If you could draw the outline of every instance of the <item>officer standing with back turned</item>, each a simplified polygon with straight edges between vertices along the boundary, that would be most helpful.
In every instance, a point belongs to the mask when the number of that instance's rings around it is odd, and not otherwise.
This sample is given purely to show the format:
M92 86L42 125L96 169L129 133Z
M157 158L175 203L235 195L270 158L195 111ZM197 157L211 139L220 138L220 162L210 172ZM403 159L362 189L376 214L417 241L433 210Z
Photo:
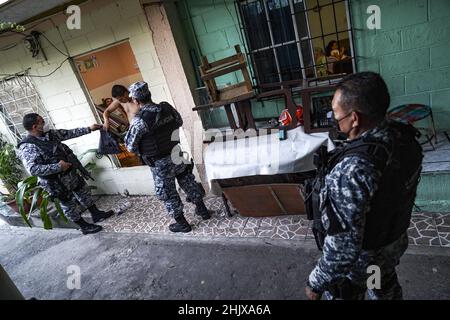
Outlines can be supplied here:
M101 129L102 125L94 124L89 127L72 129L73 130L45 130L45 121L39 114L31 113L23 116L23 126L28 131L28 135L17 145L18 153L25 167L30 174L38 177L39 184L50 194L51 199L59 199L61 208L66 216L80 227L83 234L95 233L101 231L102 227L98 225L86 222L81 216L82 211L79 204L88 209L91 214L94 223L104 220L115 213L112 211L104 212L97 208L91 195L90 189L86 183L85 178L88 173L83 167L70 148L61 141L75 138L92 132Z
M183 123L181 116L168 102L162 102L157 104L152 101L151 96L147 83L141 81L133 84L128 88L131 99L140 106L140 110L135 116L125 137L125 143L128 150L139 155L146 164L150 166L154 180L157 197L163 201L168 212L176 221L168 227L171 232L189 232L193 229L184 217L182 202L176 188L175 179L191 201L196 205L195 213L205 220L210 218L210 214L203 201L203 193L193 174L190 166L184 163L176 164L172 158L173 153L176 157L180 150L178 132Z
M305 187L306 193L305 203L308 215L314 217L313 231L322 254L317 264L310 274L306 286L306 294L309 299L320 299L322 295L329 299L364 299L367 290L370 299L402 299L402 289L397 278L396 267L408 244L407 230L409 225L421 171L422 157L422 149L417 140L418 132L411 125L386 120L386 112L390 104L390 98L386 84L379 74L371 72L362 72L347 76L337 87L332 103L334 118L340 131L348 136L346 143L329 154L311 187ZM380 283L374 282L369 289L366 281L373 273L368 266L373 266L380 271Z

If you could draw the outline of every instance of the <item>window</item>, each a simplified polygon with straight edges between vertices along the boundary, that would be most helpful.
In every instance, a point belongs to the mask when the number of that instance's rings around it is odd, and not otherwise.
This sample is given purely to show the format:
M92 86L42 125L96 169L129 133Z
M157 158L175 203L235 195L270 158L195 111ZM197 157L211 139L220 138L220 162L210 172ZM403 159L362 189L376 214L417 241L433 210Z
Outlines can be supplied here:
M254 75L258 84L269 83L300 79L317 78L338 74L351 73L355 71L353 44L349 16L348 0L248 0L236 2L241 18L241 25L247 44L249 57L252 62Z
M13 137L18 143L27 133L22 124L23 116L28 113L39 113L49 125L50 128L55 128L32 82L28 72L22 74L6 78L0 80L0 117Z

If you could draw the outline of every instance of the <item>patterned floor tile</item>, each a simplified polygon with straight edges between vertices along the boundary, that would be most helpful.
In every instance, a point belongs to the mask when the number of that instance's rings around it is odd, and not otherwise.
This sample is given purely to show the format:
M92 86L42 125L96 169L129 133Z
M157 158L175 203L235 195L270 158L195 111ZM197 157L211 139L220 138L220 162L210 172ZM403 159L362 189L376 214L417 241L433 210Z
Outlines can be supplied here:
M192 226L193 231L184 235L196 237L216 236L225 237L256 237L302 241L314 238L311 228L312 222L302 215L297 215L273 217L245 217L238 214L228 217L222 199L218 197L211 197L205 198L205 203L208 208L213 211L210 219L204 220L195 214L195 205L185 202L184 194L182 196L186 218ZM126 197L117 195L99 197L96 203L101 210L108 210L123 211L121 215L116 215L105 221L100 223L106 232L128 232L166 234L170 233L168 226L175 221L168 216L163 203L154 196L138 196ZM416 245L425 245L450 247L450 213L442 214L423 212L413 212L410 228L408 230L410 243ZM83 216L89 217L89 213L85 212Z
M257 231L257 237L266 238L270 238L275 234L276 230L276 228L272 227L268 227L260 226Z
M411 218L417 219L421 219L434 218L436 215L436 213L428 212L413 212L411 216Z
M227 233L227 230L225 229L217 228L213 228L213 235L215 236L219 236L226 237Z
M193 226L192 234L195 236L203 236L207 237L214 236L214 228L210 227L203 227Z
M262 219L260 218L248 217L246 221L246 223L241 233L241 237L256 237L257 235L258 229L261 223Z
M276 226L271 237L273 239L282 239L289 240L293 238L295 234L294 232L290 230L289 225L279 225L281 226Z
M411 244L419 245L440 246L440 241L438 233L436 228L435 223L433 218L412 218L411 221L410 228L408 229L408 233L409 239Z
M262 217L260 218L261 220L260 227L265 228L276 227L279 223L279 217Z
M441 214L436 214L435 218L435 222L438 234L440 239L441 245L441 246L446 247L450 247L450 213L439 213Z
M234 216L230 218L226 217L221 219L221 223L217 226L220 228L227 229L231 228L236 229L243 229L245 226L248 218L246 217L238 216Z

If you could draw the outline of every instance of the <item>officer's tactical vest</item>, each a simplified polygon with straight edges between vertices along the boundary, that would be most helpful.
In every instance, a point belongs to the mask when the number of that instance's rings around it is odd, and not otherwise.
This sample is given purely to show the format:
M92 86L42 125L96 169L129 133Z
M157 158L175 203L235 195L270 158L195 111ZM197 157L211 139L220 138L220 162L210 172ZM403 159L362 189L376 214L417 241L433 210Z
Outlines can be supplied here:
M146 124L149 130L141 139L139 145L139 151L141 155L143 155L154 158L161 158L170 154L175 146L179 143L179 135L172 138L172 133L180 127L179 123L177 123L173 108L171 105L166 102L162 102L158 105L162 108L160 112L145 110L141 110L136 116L141 118Z
M48 159L45 163L39 163L42 164L53 164L57 163L61 160L72 164L72 166L66 171L49 175L41 176L39 178L47 181L47 192L49 192L51 199L59 198L61 200L67 201L71 198L70 191L75 191L80 189L85 185L85 181L79 177L78 183L75 189L69 190L67 188L60 179L61 176L67 174L76 168L86 179L89 174L84 168L71 149L66 145L58 141L55 141L50 130L50 132L48 132L49 140L41 140L31 135L27 135L24 139L23 138L17 146L18 149L23 143L30 143L35 145L45 154Z
M26 143L30 143L35 145L44 152L49 159L48 162L41 164L53 164L57 163L61 160L66 161L64 162L69 162L68 155L70 153L72 153L71 149L64 144L53 140L50 131L49 134L49 140L42 140L35 137L31 135L27 135L24 139L21 140L17 146L18 149L22 144ZM48 175L43 178L47 178L50 176Z
M309 219L314 220L313 229L319 249L322 248L325 235L333 235L344 231L333 210L330 198L325 199L321 206L326 213L330 224L326 233L321 222L321 210L319 210L319 192L324 187L325 175L331 172L334 167L346 157L355 156L365 159L375 165L375 169L383 173L378 183L378 188L374 195L370 204L370 210L366 214L363 244L363 249L368 250L378 249L395 241L408 229L422 167L422 149L416 138L419 132L411 126L395 122L382 124L387 127L388 133L393 139L392 146L368 136L353 140L346 145L333 150L322 166L318 168L318 173L314 181L305 182L305 204Z

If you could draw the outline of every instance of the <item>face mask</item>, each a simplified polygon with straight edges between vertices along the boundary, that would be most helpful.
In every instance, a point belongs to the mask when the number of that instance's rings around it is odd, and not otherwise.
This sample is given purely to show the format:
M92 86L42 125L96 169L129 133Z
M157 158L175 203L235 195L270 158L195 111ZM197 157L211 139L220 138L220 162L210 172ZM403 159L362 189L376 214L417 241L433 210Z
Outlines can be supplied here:
M340 122L345 119L352 115L353 110L346 115L338 120L333 117L332 118L334 123L334 127L335 133L334 133L336 141L337 140L344 140L348 139L348 137L353 128L350 129L350 131L346 132L341 131L340 126Z

